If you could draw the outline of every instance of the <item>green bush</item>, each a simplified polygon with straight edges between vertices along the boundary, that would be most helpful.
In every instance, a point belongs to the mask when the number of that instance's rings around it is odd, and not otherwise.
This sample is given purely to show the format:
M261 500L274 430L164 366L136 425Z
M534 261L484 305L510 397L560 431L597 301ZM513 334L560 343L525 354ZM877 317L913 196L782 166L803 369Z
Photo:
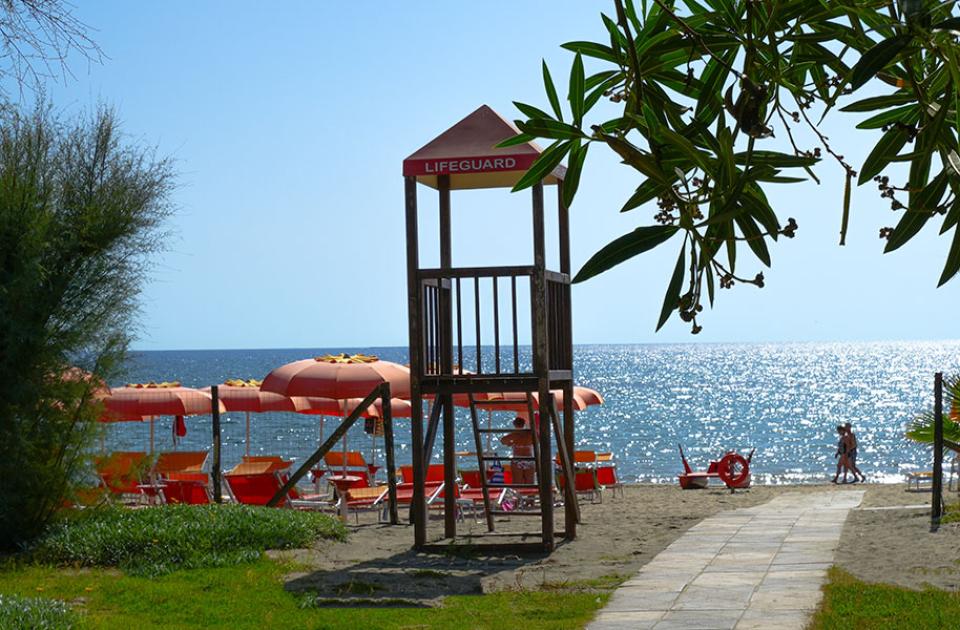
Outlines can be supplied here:
M319 538L343 540L347 532L338 521L326 515L309 512L238 505L213 505L205 506L170 505L141 509L129 509L113 506L81 513L76 517L58 522L38 541L29 554L35 561L60 565L120 567L132 574L157 575L179 569L224 566L257 559L266 549L287 549L307 546Z
M76 624L76 615L60 600L41 598L31 598L0 594L0 628L15 628L19 630L57 630L73 628Z
M83 481L101 410L95 399L102 384L117 378L135 322L139 290L150 269L150 254L164 247L163 225L171 210L169 196L174 182L170 162L154 158L152 150L141 148L118 131L114 115L106 110L74 120L60 119L46 104L32 111L0 106L0 480L0 550L21 549L44 532Z

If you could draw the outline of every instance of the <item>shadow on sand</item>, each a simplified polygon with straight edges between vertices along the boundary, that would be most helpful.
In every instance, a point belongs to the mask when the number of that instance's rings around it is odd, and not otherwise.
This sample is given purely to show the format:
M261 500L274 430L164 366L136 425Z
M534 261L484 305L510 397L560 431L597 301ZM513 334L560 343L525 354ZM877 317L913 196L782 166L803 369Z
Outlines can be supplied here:
M479 546L459 542L455 544L433 545L431 552L419 552L412 549L384 557L366 560L333 568L292 574L284 585L287 590L302 595L305 605L341 607L382 606L430 607L439 605L444 597L455 595L481 594L486 592L485 583L492 581L502 582L516 573L522 576L524 567L543 561L548 553L496 554ZM531 566L530 571L540 570Z

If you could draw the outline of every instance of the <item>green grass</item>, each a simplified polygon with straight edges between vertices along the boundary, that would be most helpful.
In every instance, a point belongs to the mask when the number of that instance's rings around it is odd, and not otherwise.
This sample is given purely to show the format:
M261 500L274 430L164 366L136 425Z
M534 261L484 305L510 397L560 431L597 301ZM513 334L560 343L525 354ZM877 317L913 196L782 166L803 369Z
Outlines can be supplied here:
M95 567L119 567L132 574L158 575L182 568L197 568L225 566L258 559L264 550L307 547L319 538L345 539L346 533L342 525L331 517L316 513L235 505L213 505L205 506L171 505L136 510L114 507L86 511L57 523L28 551L30 559L43 564Z
M931 589L916 591L889 585L866 583L835 567L830 570L828 583L824 588L824 600L811 625L812 630L851 629L915 630L923 628L960 628L960 593Z
M265 559L247 564L215 568L183 570L156 577L128 575L110 569L59 569L25 564L0 566L0 592L29 596L53 597L72 603L79 614L79 628L228 628L233 629L278 627L324 629L347 628L468 628L473 629L521 627L525 630L552 630L582 628L607 599L607 595L583 592L512 591L488 595L447 597L441 608L335 608L311 606L312 598L287 592L283 587L283 576L296 568Z
M24 597L13 595L0 595L0 628L16 628L20 630L57 630L75 628L78 616L61 601L37 597Z

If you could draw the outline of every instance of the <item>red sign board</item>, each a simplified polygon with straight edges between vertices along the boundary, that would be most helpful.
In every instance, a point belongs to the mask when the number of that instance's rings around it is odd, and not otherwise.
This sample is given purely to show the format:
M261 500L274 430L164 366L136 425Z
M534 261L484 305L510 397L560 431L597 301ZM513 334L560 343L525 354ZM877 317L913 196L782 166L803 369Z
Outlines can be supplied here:
M476 157L436 159L408 159L403 162L403 176L409 176L442 175L480 173L508 171L526 171L539 156L535 153Z

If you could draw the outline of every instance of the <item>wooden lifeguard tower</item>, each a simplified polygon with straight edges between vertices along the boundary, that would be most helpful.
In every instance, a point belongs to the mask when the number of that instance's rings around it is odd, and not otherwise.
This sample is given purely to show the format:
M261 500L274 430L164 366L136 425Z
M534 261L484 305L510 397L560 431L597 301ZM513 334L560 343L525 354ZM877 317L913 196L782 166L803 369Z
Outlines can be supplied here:
M414 491L412 514L415 532L415 547L422 548L427 544L427 514L424 498L425 473L440 424L443 432L445 539L457 539L457 507L454 486L456 468L454 396L469 402L489 532L493 532L497 506L490 501L490 491L508 486L539 495L539 509L508 512L512 516L540 516L540 542L507 543L505 538L490 537L481 544L520 550L553 550L555 541L554 512L554 454L552 433L556 442L565 513L563 538L574 539L579 515L573 484L573 470L568 454L573 451L574 435L569 229L567 208L562 203L561 188L565 170L561 165L532 187L533 264L524 266L453 267L451 247L451 190L514 187L542 151L531 142L495 149L496 144L519 133L516 128L485 104L403 161L405 186ZM525 393L534 455L518 459L532 460L535 471L535 483L494 483L488 479L487 466L494 460L511 461L510 457L491 457L482 447L481 434L515 431L507 428L481 428L477 418L477 402L490 392ZM439 268L420 268L417 193L418 182L439 192ZM546 270L544 185L557 185L560 271ZM527 359L519 344L518 297L529 293L531 360ZM476 336L468 349L469 366L464 366L464 329ZM481 313L492 314L492 328L482 340ZM563 391L562 425L551 389ZM435 401L424 433L424 398ZM538 395L540 421L535 423L534 394ZM501 321L508 322L508 330L501 333ZM473 301L472 308L462 308L464 301Z

